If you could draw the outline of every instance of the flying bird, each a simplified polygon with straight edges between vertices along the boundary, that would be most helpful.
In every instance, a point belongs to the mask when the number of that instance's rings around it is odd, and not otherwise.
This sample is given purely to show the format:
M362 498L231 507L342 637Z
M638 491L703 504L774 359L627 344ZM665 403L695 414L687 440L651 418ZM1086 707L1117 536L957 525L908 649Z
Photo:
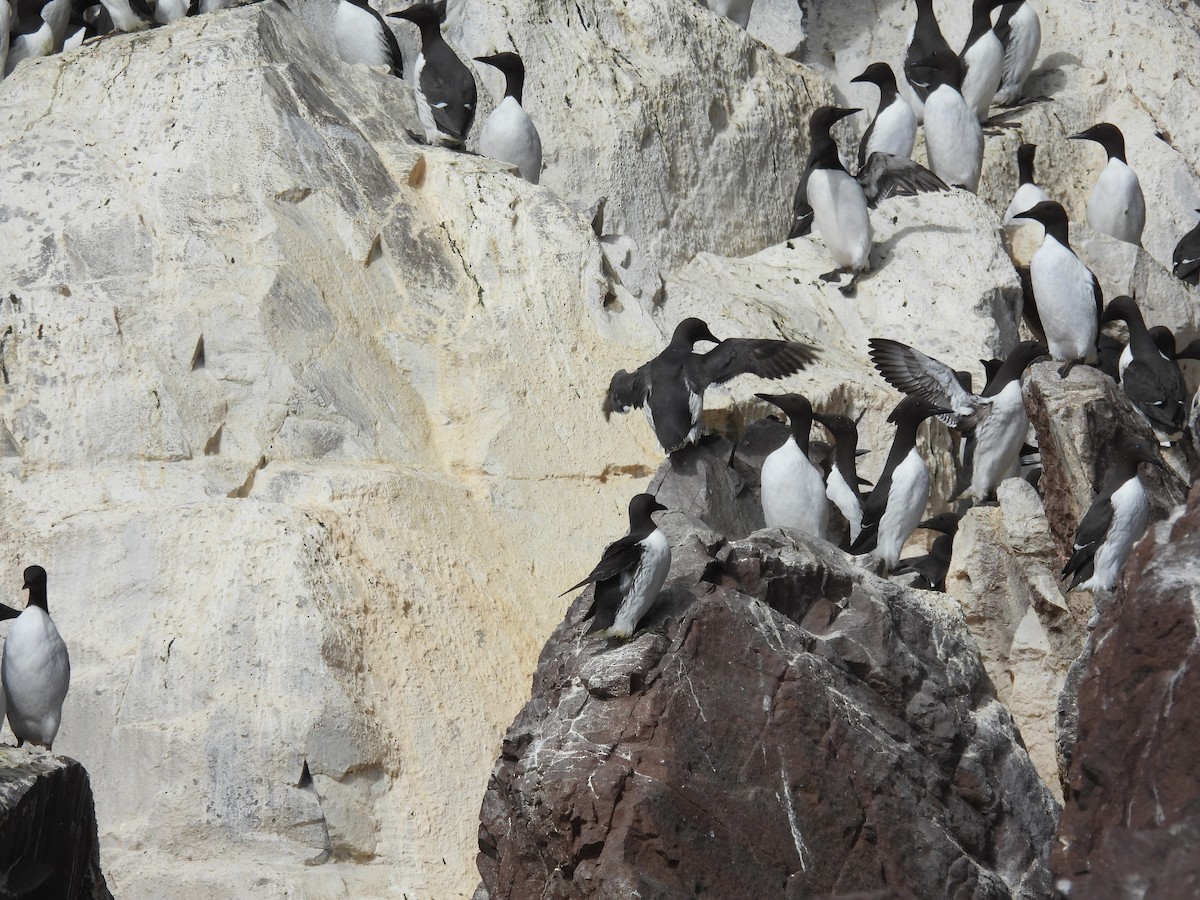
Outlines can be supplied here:
M627 638L632 635L641 619L656 600L670 568L671 552L667 539L651 518L653 513L667 509L650 494L641 493L631 499L628 511L630 526L628 534L606 547L598 564L585 579L563 592L562 596L588 584L596 584L589 634L595 633L602 637Z
M678 324L667 347L657 356L631 373L623 369L613 375L602 407L606 420L614 412L622 414L635 407L643 408L660 444L666 452L673 453L700 439L704 392L710 385L723 383L741 374L749 374L768 379L784 378L801 370L816 359L818 350L804 343L783 340L731 338L722 341L713 336L706 323L698 318L688 318ZM717 347L705 354L693 353L693 345L700 341L714 342Z

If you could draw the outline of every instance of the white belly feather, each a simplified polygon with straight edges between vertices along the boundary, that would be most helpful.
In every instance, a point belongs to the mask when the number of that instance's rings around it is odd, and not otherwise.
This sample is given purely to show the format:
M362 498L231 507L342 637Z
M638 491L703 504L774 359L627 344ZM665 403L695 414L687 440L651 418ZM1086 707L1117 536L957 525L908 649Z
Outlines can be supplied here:
M1087 219L1089 227L1123 241L1136 244L1140 243L1146 216L1145 202L1138 178L1131 168L1119 159L1111 159L1099 177L1089 197L1087 209Z
M850 175L840 169L816 169L811 172L808 182L808 199L814 213L814 225L820 233L832 257L841 266L859 272L869 268L869 255L873 236L865 197L860 186Z
M983 135L977 116L960 94L951 87L942 86L929 95L925 105L925 127L927 151L931 170L950 186L960 185L973 192L977 189L981 172L983 148Z
M1024 84L1033 67L1040 48L1041 36L1040 22L1037 13L1025 2L1010 20L1010 38L1005 50L1001 83L994 99L997 104L1013 104L1021 99Z
M986 120L994 96L1000 84L1003 70L1004 51L1003 47L993 31L988 31L970 47L964 58L967 68L963 81L961 93L965 101L975 112L980 121Z
M1016 215L1030 210L1039 203L1049 200L1044 190L1035 184L1027 182L1019 186L1004 215L1003 224L1008 225L1027 227L1035 227L1035 222L1024 220L1013 221Z
M334 18L334 33L336 45L341 58L348 63L372 66L390 66L386 37L380 31L379 22L367 11L344 0L338 3Z
M821 474L800 449L793 436L789 436L784 444L766 457L761 470L761 496L766 527L788 528L822 538L826 535L827 513L825 487Z
M1093 576L1078 587L1083 590L1103 589L1111 590L1115 584L1120 570L1145 530L1148 517L1148 503L1144 489L1139 478L1135 476L1121 486L1110 498L1113 508L1113 517L1109 528L1101 542L1093 559Z
M920 522L928 501L930 478L927 466L915 446L893 472L886 508L881 518L878 530L876 554L885 561L890 570L897 565L904 544Z
M620 588L623 598L614 618L614 622L608 633L611 637L626 638L633 633L641 619L657 598L670 568L671 554L669 543L661 530L657 529L639 543L643 548L642 558L634 571L621 575Z
M40 746L51 746L59 727L62 705L69 687L70 669L67 649L48 614L38 606L26 608L11 624L5 641L3 662L0 668L7 705L7 715L14 734Z
M874 122L864 157L868 159L872 152L884 152L911 159L917 131L917 118L910 105L899 95L894 102L881 111Z
M827 497L839 510L849 523L850 541L856 540L861 530L862 516L862 507L858 496L846 482L839 469L835 465L831 470L827 479L826 492Z
M535 184L539 182L542 156L540 137L531 119L514 97L509 96L504 98L489 116L481 132L479 140L479 151L482 155L515 165L526 180Z
M1020 451L1028 431L1029 425L1019 381L1013 381L992 399L992 409L976 431L976 445L972 463L973 467L969 497L982 500L992 493L1002 480L1016 473L1019 467Z
M1030 274L1036 304L1052 358L1059 361L1070 361L1093 356L1098 326L1091 272L1074 253L1048 235L1030 262Z

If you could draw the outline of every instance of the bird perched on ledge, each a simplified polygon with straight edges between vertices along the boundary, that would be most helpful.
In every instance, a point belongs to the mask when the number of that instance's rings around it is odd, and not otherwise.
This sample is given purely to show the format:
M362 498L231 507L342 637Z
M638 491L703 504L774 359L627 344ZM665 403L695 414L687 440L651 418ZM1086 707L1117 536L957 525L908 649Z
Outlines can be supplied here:
M1146 528L1148 516L1148 501L1138 473L1139 464L1146 463L1165 469L1165 465L1153 451L1149 443L1140 438L1132 437L1123 440L1100 493L1094 500L1079 525L1073 545L1073 553L1063 569L1063 578L1072 577L1069 590L1112 590L1121 569Z
M688 318L678 324L667 347L657 356L631 373L623 369L613 375L602 407L606 420L615 412L623 414L635 407L643 408L660 444L668 454L700 440L704 392L710 385L723 383L741 374L750 374L769 379L779 379L796 373L815 360L819 351L804 343L783 340L730 338L722 341L716 338L702 319ZM693 353L693 345L700 341L712 342L718 345L707 354Z
M30 592L27 607L11 625L5 640L3 661L0 665L0 675L6 700L9 725L20 746L26 741L50 749L60 726L62 705L69 687L70 667L68 651L48 612L45 569L35 565L24 569L24 587Z
M630 532L606 548L599 563L585 579L563 592L562 596L588 584L595 584L593 619L587 631L603 637L627 638L632 635L641 619L656 600L670 568L671 552L668 541L651 518L652 513L667 509L650 494L642 493L632 498L629 505Z

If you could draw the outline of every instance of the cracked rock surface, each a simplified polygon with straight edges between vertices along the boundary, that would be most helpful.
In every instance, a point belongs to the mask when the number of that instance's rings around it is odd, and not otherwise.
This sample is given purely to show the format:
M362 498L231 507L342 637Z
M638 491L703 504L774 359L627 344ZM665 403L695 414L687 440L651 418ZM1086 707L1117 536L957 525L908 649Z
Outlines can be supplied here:
M775 530L732 542L679 534L668 586L636 639L620 647L583 636L592 591L582 593L543 650L530 701L510 729L482 806L479 866L489 898L741 896L798 898L890 888L928 897L971 898L1045 897L1049 892L1048 854L1059 808L1038 776L1003 705L997 699L959 613L935 595L909 591L865 573L827 543L788 539Z

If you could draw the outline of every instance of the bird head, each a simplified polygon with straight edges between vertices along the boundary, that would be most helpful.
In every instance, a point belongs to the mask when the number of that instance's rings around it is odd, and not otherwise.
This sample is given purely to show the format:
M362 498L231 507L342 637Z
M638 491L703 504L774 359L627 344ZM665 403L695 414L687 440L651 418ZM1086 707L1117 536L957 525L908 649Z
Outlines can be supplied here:
M474 59L497 69L506 74L524 75L525 70L521 59L515 52L501 52L492 55L476 57Z
M886 421L890 423L898 423L903 420L919 422L927 418L938 415L949 414L954 411L940 407L914 395L908 395L893 410Z
M891 67L887 63L877 62L871 64L859 75L851 79L851 83L870 83L883 87L890 84L894 90L897 83Z
M1134 436L1124 438L1120 448L1120 454L1138 463L1147 463L1165 470L1166 465L1150 442L1143 438Z
M1086 140L1098 143L1104 147L1109 158L1125 159L1125 143L1123 135L1118 127L1110 123L1100 123L1080 132L1067 137L1072 140Z
M1128 322L1132 319L1141 319L1141 314L1134 299L1126 295L1121 295L1110 301L1105 308L1102 318L1102 322L1122 321Z
M39 585L45 585L47 578L46 571L40 566L34 565L26 568L23 574L24 579L23 584L23 589L31 589Z
M1030 209L1015 215L1014 218L1021 219L1027 219L1039 222L1045 226L1049 226L1059 222L1065 225L1068 221L1065 210L1059 202L1048 200L1040 202Z
M389 13L389 17L401 18L411 22L422 28L433 27L438 27L445 13L445 0L434 3L419 3L397 12Z
M708 341L714 343L722 343L711 332L707 324L699 318L692 317L683 320L675 328L671 341L671 346L685 346L690 347L700 341Z

